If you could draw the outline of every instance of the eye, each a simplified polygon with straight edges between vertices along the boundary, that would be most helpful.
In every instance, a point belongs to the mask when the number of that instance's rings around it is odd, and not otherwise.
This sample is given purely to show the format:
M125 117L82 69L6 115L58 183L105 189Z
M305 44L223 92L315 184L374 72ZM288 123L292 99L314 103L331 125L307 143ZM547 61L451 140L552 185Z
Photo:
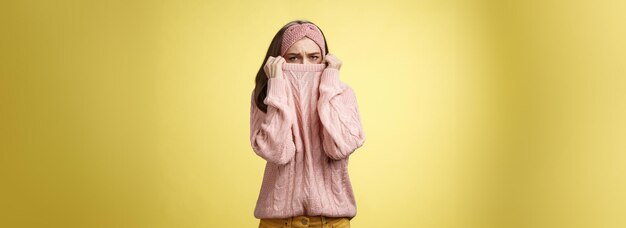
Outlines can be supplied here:
M317 56L311 56L311 58L316 59L320 58Z
M296 57L289 57L288 59L293 61L294 60L298 58Z

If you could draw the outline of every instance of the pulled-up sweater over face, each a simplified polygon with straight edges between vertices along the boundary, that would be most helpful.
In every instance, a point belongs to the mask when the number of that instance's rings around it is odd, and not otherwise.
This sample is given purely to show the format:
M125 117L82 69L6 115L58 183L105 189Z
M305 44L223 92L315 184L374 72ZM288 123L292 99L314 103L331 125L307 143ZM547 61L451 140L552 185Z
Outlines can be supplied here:
M263 180L254 212L255 218L285 218L302 215L310 216L345 217L353 218L356 214L356 203L348 173L348 158L355 150L363 145L365 138L354 91L350 86L340 81L338 69L327 68L325 64L305 64L283 63L283 77L269 78L267 95L263 102L267 105L267 114L256 106L254 94L251 98L250 121L250 140L254 152L266 161Z

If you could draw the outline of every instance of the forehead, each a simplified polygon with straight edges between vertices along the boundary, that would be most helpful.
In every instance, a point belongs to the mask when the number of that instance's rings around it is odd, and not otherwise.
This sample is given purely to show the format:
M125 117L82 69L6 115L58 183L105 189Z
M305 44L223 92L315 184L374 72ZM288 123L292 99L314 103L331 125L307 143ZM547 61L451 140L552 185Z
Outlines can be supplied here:
M297 53L306 52L304 53L320 52L321 50L319 46L312 40L307 37L305 37L296 42L288 49L286 53Z

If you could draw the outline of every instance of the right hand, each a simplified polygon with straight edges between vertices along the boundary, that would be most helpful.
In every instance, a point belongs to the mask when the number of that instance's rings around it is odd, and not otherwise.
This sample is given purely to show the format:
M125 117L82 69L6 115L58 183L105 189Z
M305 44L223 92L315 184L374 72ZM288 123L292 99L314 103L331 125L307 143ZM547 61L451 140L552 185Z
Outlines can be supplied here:
M282 79L283 77L282 65L285 63L285 59L281 56L277 56L277 57L270 56L267 61L263 68L268 78L273 78L277 77Z

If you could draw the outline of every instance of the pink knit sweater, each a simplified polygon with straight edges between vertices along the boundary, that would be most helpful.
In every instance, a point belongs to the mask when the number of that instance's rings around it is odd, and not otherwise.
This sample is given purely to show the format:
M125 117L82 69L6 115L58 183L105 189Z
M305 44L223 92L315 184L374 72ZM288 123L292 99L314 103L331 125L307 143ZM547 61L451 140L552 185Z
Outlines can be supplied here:
M268 83L268 93L264 101L268 106L267 113L262 112L256 105L252 96L250 122L250 138L253 151L267 162L265 167L263 180L254 212L255 218L286 218L300 215L313 216L322 215L330 217L348 217L352 219L356 214L356 204L347 170L349 157L355 150L363 145L365 139L354 92L351 87L339 80L339 69L327 68L325 64L305 64L283 63L283 78L269 78Z

